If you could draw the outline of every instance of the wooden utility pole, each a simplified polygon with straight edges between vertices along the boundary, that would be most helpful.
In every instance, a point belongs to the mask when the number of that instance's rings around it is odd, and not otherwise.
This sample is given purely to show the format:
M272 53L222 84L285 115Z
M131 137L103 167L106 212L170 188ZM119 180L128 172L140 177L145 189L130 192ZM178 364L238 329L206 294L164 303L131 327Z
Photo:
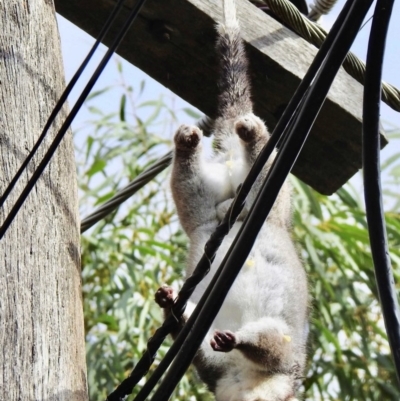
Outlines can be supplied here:
M71 133L68 133L52 160L4 237L0 242L0 400L20 401L87 401L87 393L82 303L81 295L78 206L74 153ZM54 6L52 0L0 0L0 194L4 191L38 137L64 86L64 76ZM1 225L31 173L44 153L42 149L13 192L11 197L0 211ZM49 139L54 138L54 128L48 135ZM42 148L47 149L48 139Z

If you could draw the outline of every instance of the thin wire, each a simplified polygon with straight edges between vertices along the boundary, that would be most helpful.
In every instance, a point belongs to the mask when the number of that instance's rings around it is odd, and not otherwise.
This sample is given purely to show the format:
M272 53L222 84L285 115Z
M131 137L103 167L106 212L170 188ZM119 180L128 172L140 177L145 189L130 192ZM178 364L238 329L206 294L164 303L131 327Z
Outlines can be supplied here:
M37 181L49 162L68 129L83 103L95 84L98 78L104 69L113 54L125 36L140 10L146 0L138 0L111 46L107 51L103 58L85 87L71 111L67 117L39 165L28 182L14 206L9 213L0 229L0 238L1 240L12 222Z
M0 199L0 208L2 207L14 187L25 169L37 151L46 136L48 131L68 97L93 55L109 30L114 20L118 14L125 0L119 0L101 30L93 46L63 92L46 123L40 136L29 154L25 159L18 171L15 175L3 194Z
M387 32L394 0L378 0L376 6L370 34L367 57L366 78L364 88L363 115L363 154L364 186L367 221L378 291L388 338L392 353L397 376L400 383L400 314L388 247L382 196L380 173L380 141L379 128L381 93L381 79Z
M361 27L360 30L360 31L371 21L374 16L375 15L371 15L364 23Z
M99 221L115 210L117 207L132 196L141 188L150 181L162 171L171 164L172 156L172 152L168 152L155 163L153 164L140 174L124 188L113 196L111 199L103 204L99 208L82 220L81 225L81 233L83 233Z
M175 359L165 377L153 397L151 401L164 401L168 399L176 385L190 364L196 352L218 312L233 282L253 245L258 232L270 211L280 189L299 153L328 92L330 86L356 35L365 15L368 10L372 0L354 0L349 14L315 80L312 85L294 126L289 135L289 139L278 154L257 198L220 267L222 271L214 287L207 298L203 295L201 302L206 300L202 309Z

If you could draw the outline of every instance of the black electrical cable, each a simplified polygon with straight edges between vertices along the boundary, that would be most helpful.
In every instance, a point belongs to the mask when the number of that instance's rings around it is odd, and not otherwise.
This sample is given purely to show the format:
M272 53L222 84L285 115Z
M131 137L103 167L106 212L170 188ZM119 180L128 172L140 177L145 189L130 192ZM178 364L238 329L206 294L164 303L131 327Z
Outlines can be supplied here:
M221 224L212 235L205 247L205 252L190 278L184 284L179 294L171 315L157 331L149 341L147 349L129 376L107 397L107 401L118 401L132 392L133 388L149 369L154 359L156 349L154 344L161 344L168 333L165 327L171 329L175 326L175 318L179 320L184 310L187 301L197 285L209 271L209 267L220 244L241 211L248 193L270 155L280 139L285 128L290 124L299 105L320 67L346 16L351 4L347 2L314 60L277 124L267 144L258 157L253 166ZM135 401L144 400L148 395L174 358L190 329L190 322L187 323L166 355L148 381L142 388L136 397ZM219 270L214 276L208 290L212 289L212 284L218 278ZM193 313L192 322L196 312ZM201 304L196 310L200 310Z
M18 171L13 178L0 198L0 208L2 207L14 187L25 169L37 151L46 136L47 132L57 116L82 73L100 44L109 30L114 20L118 14L125 0L119 0L101 30L93 46L63 92L46 123L41 134L29 154L25 159Z
M221 265L224 269L207 299L198 317L164 379L153 397L151 401L164 401L168 399L176 385L190 364L196 352L218 312L233 282L253 245L258 232L266 218L286 177L293 165L301 149L339 68L351 46L365 16L373 0L355 0L347 18L335 41L308 94L299 115L289 135L289 139L279 153L255 202Z
M42 160L30 179L13 207L4 222L0 229L0 239L2 239L5 233L32 189L49 162L73 120L102 72L113 54L125 36L127 32L140 10L146 0L137 0L135 5L111 46L107 51L103 58L85 87L71 111L67 117Z
M288 105L277 124L272 134L269 142L269 146L263 149L253 167L239 193L252 186L261 169L268 159L273 149L279 142L284 137L283 133L286 127L289 127L298 107L325 58L351 7L351 2L347 2L338 17L325 41L321 47L314 60ZM191 329L193 324L197 317L220 274L222 269L220 268L215 274L206 290L204 295L191 316L190 320L186 323L170 348L155 370L136 396L134 401L144 401L153 389L175 357L184 341ZM185 295L185 303L191 294L184 293L180 293L178 299ZM194 271L203 270L199 263ZM233 213L229 210L226 215L230 217ZM232 226L232 221L229 226ZM233 203L237 202L236 199Z
M394 0L378 0L376 6L371 29L367 55L366 72L364 87L363 116L363 155L364 187L367 221L376 279L384 320L393 357L398 380L400 381L400 314L388 247L382 197L380 174L380 140L379 129L382 70L387 32Z
M124 188L116 193L112 198L103 204L96 210L81 221L81 234L83 233L99 221L104 218L116 209L118 206L131 197L140 189L171 164L171 161L173 156L171 151L170 151L149 167L143 171L132 181Z
M197 285L204 277L208 273L217 251L224 237L229 231L231 227L232 221L236 220L243 208L248 192L241 191L242 197L237 196L231 206L223 220L216 229L207 242L205 246L205 251L193 273L185 282L172 309L172 313L156 331L147 344L147 348L129 376L111 393L107 396L107 401L122 401L127 395L131 394L134 387L139 381L148 371L154 360L157 351L168 334L172 332L176 328L180 318L185 310L187 301ZM271 154L273 148L273 144L270 151Z

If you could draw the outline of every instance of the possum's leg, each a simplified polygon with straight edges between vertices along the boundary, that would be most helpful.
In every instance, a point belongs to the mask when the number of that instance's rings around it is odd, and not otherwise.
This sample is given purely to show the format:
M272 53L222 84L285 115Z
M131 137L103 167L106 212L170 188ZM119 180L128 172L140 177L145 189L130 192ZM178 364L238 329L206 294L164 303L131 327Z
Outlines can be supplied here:
M268 142L269 136L268 132L262 120L250 112L235 120L234 126L234 130L241 140L241 143L244 149L244 155L249 166L252 166L258 155L266 143ZM244 220L248 213L250 207L254 201L256 195L261 186L271 162L269 162L267 166L262 171L254 184L252 189L249 194L247 201L242 211L238 217L239 221ZM227 199L217 205L217 216L219 221L222 221L232 202L232 199ZM218 122L222 125L221 121ZM228 122L225 123L229 126Z
M175 146L175 152L173 164L173 169L171 177L171 186L172 192L180 220L184 229L189 236L196 230L203 229L209 233L217 226L216 213L216 195L206 180L208 175L206 170L207 166L202 153L202 131L196 126L181 125L177 131L174 138Z
M289 328L283 321L273 318L264 318L258 321L249 323L235 333L226 330L222 331L216 330L210 342L211 347L218 352L229 352L234 349L240 351L248 360L270 372L275 372L290 373L295 363L293 355L293 346Z
M214 391L217 382L224 372L223 366L217 363L218 360L211 361L208 357L207 359L204 351L204 347L209 347L209 345L204 341L197 352L193 362L197 369L198 373L201 378L207 385L211 391ZM178 294L170 287L165 285L158 289L155 295L155 301L163 310L165 320L171 313L171 309ZM178 327L171 334L174 340L178 336L182 328L195 308L195 304L189 301L184 313L180 319Z
M265 125L261 119L252 113L249 113L237 119L235 123L235 131L242 141L249 164L252 165L256 159L258 155L267 142L269 138L269 134Z
M235 123L235 129L237 134L240 138L249 164L253 165L259 154L268 141L269 137L268 131L263 121L252 113L248 114L237 119ZM288 227L291 223L290 217L291 215L291 192L289 184L285 182L272 209L268 219L269 221L279 225ZM259 191L276 155L276 151L274 149L266 164L256 180L248 197L248 201L246 205L247 211L253 203L257 194Z

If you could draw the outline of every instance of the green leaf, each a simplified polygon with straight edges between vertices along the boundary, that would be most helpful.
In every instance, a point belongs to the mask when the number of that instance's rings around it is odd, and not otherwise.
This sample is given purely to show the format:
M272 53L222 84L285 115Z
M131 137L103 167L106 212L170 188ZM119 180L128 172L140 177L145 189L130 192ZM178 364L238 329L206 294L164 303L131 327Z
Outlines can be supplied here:
M126 96L124 93L121 98L120 105L120 113L119 111L120 119L121 121L125 121L125 114L126 100Z
M145 80L142 80L140 84L139 96L140 95L143 93L145 86Z
M121 61L122 60L117 60L117 68L119 73L122 73L123 71L123 65Z
M182 110L188 115L193 118L198 120L199 119L201 118L201 114L197 113L197 112L190 108L183 108Z
M105 93L109 91L112 87L108 86L110 87L106 87L100 90L94 91L90 93L86 99L86 101L88 101Z
M106 161L101 159L98 159L97 161L96 159L90 168L86 173L87 177L91 177L95 174L101 171L103 171L106 165Z
M86 162L88 160L90 152L92 148L93 142L94 144L94 139L93 137L89 135L87 138L86 155L85 160L86 158Z

